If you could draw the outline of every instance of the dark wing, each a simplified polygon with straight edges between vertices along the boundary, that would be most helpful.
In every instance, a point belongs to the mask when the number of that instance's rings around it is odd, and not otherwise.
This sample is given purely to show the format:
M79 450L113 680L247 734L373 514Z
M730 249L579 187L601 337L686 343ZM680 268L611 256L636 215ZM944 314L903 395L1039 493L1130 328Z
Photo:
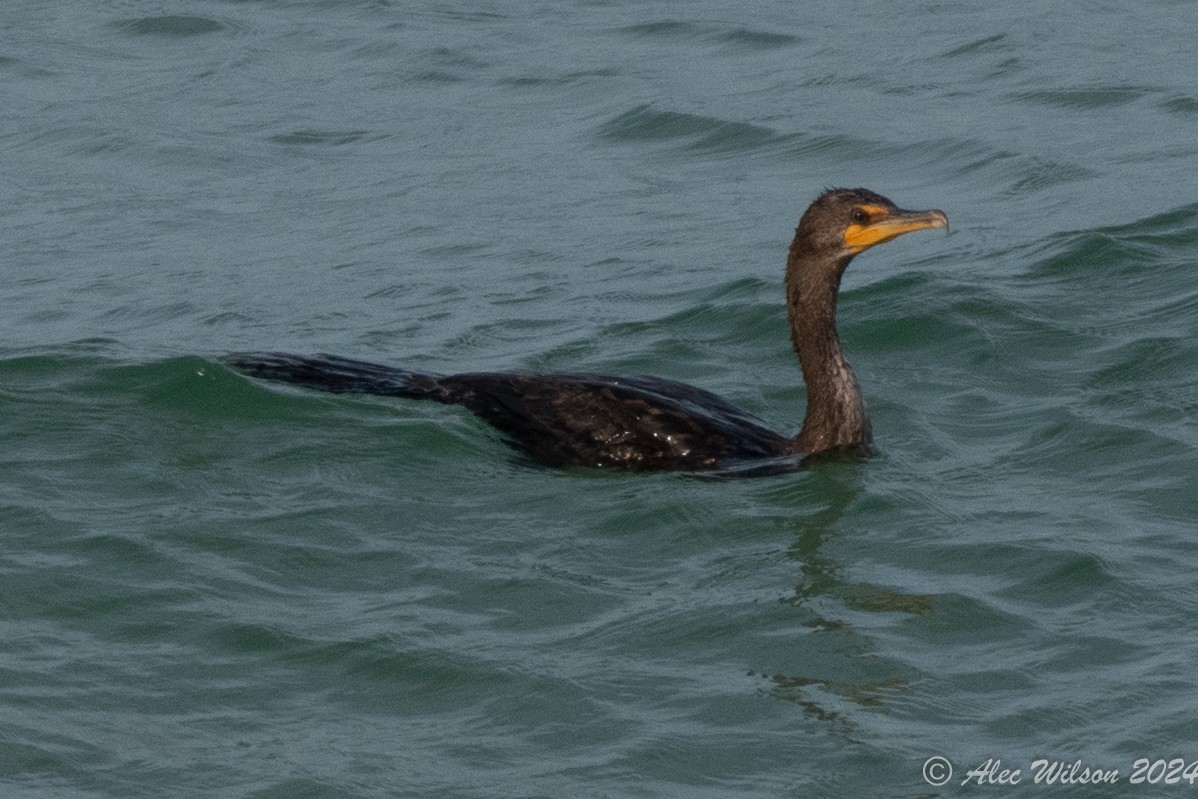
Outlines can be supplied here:
M712 393L685 384L653 377L622 378L595 374L540 374L480 373L440 376L329 355L304 356L281 353L253 353L231 356L230 364L255 376L335 392L357 392L461 404L505 433L520 450L550 466L603 466L637 470L711 470L795 454L794 441L771 430L758 419Z
M794 453L793 440L769 429L760 420L715 395L689 385L651 377L623 378L592 374L524 374L480 373L441 377L440 384L452 398L502 431L523 451L543 463L554 466L604 466L638 470L711 469L728 462L773 457Z

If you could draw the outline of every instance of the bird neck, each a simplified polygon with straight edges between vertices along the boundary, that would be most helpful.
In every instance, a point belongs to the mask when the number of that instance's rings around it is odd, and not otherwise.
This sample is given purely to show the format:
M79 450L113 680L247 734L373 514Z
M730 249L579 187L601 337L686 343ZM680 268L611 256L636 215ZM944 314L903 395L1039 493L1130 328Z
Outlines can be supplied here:
M872 442L872 433L862 394L842 347L836 327L837 298L842 275L852 255L843 256L833 263L813 263L796 241L792 247L787 272L788 310L792 341L800 363L807 390L807 407L803 426L795 440L797 449L807 454L842 447L866 447Z

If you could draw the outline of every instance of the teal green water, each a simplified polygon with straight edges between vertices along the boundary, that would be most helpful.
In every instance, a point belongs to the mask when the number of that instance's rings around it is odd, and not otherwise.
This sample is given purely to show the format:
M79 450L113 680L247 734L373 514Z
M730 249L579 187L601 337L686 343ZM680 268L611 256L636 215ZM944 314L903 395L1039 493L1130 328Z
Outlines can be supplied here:
M689 3L181 2L6 3L0 11L0 641L0 793L5 797L909 797L1062 793L1125 797L1194 790L1132 783L1137 759L1198 761L1198 423L1198 7L1191 3L871 6ZM858 258L846 277L839 322L873 416L879 456L750 481L545 470L521 461L485 426L451 407L311 393L247 380L221 365L233 350L327 351L435 371L529 369L648 373L691 382L731 398L782 429L797 429L805 400L782 309L781 268L798 213L826 185L866 185L909 207L943 207L953 230L907 237ZM1119 782L1094 788L1035 785L1035 759L1119 770ZM1023 775L1017 788L960 783L990 758ZM955 769L942 788L922 776L933 755Z

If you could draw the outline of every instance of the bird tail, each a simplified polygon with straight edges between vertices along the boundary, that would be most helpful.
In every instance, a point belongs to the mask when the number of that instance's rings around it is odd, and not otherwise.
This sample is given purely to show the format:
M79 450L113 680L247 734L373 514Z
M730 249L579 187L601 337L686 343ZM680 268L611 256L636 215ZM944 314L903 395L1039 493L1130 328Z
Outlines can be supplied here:
M362 393L418 399L430 399L441 402L454 402L437 375L410 371L364 361L324 354L309 356L271 352L235 354L227 359L228 364L254 377L285 382L336 393Z

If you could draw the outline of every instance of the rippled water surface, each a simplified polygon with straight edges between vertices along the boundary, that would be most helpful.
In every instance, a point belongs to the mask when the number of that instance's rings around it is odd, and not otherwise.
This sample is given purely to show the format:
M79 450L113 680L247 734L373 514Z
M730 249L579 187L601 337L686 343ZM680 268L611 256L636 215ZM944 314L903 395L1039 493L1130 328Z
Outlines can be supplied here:
M0 787L3 797L912 797L1063 792L1033 784L1035 759L1120 771L1117 783L1085 788L1086 796L1148 795L1131 781L1137 758L1198 761L1198 58L1198 7L1190 2L954 4L515 2L17 2L0 6ZM909 207L943 207L952 231L909 236L855 260L844 282L840 326L873 415L878 457L746 481L544 470L521 460L488 428L453 407L308 392L248 381L221 364L233 350L328 351L435 371L522 369L652 373L713 389L783 429L797 429L805 399L782 308L781 275L788 242L802 208L826 185L866 185ZM990 758L1023 773L1019 789L960 783ZM955 769L946 786L929 785L922 769L936 755Z

